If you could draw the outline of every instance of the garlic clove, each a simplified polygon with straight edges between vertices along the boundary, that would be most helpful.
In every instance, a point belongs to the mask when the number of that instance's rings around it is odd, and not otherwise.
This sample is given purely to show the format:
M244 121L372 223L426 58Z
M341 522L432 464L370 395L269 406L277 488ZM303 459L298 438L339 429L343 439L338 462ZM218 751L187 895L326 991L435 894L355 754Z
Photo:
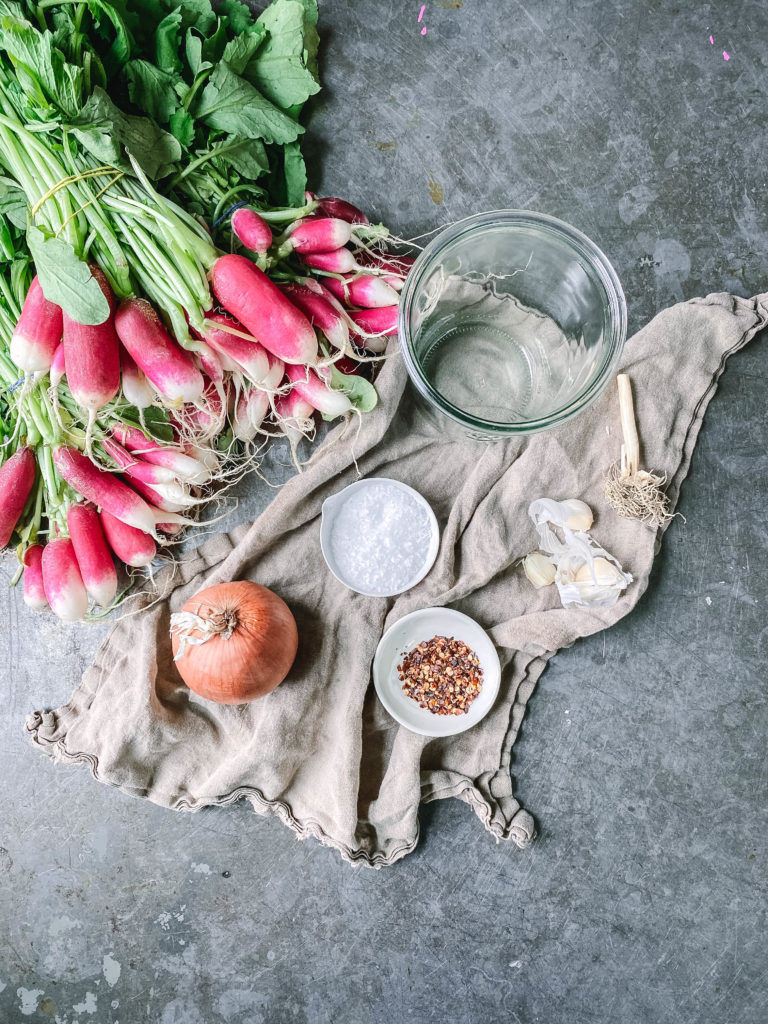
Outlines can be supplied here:
M565 526L574 531L585 532L591 528L594 520L593 513L590 507L583 501L576 499L568 499L561 504L565 507L567 517L565 520Z
M575 582L588 582L600 586L614 586L623 582L625 577L621 569L605 558L596 557L591 570L589 563L585 563L574 573L573 578Z
M523 561L523 567L526 575L530 582L538 589L553 583L555 579L556 567L552 561L540 551L535 551L526 556Z

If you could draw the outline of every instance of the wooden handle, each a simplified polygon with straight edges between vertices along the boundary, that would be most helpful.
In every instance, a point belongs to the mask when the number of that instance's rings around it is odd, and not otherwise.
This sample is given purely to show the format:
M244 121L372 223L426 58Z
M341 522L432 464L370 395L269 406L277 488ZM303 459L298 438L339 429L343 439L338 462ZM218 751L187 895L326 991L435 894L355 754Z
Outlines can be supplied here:
M617 379L619 398L621 424L624 443L622 451L622 476L628 476L636 474L639 468L639 441L635 418L631 384L629 377L625 374L618 374Z

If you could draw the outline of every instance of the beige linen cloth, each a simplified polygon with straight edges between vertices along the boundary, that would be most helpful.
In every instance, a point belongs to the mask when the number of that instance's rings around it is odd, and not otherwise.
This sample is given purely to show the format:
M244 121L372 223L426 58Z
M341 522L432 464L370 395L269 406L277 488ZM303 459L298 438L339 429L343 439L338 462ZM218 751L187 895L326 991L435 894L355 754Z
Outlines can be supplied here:
M417 846L419 802L457 796L469 804L492 835L526 847L535 835L534 820L515 798L510 772L511 750L536 681L554 652L613 624L631 610L645 590L660 534L646 525L620 519L605 503L601 487L606 468L620 453L617 391L612 384L592 408L561 428L530 437L490 443L454 439L419 413L411 398L401 357L394 355L379 375L380 406L340 440L332 433L304 472L287 482L255 524L209 540L163 581L167 599L117 623L67 704L54 711L32 713L26 725L34 742L59 762L86 764L97 780L179 811L249 799L258 814L275 814L302 838L312 836L338 850L345 859L379 867L395 862ZM676 503L706 408L727 358L768 323L768 294L748 300L722 293L682 303L661 313L626 344L622 367L632 378L645 467L667 474L672 502ZM475 617L490 633L503 658L502 686L493 709L478 726L456 737L430 740L396 725L378 701L370 681L371 662L382 631L411 610L447 604ZM277 591L295 612L300 638L299 656L287 680L268 697L244 706L220 706L190 695L172 663L169 615L204 585L238 578L251 578ZM353 454L363 475L390 476L416 487L433 506L443 531L437 562L420 585L396 599L369 599L347 590L326 570L319 544L321 502L357 478ZM537 545L527 509L531 499L581 497L597 511L592 534L636 578L614 608L561 608L555 587L534 590L516 562Z

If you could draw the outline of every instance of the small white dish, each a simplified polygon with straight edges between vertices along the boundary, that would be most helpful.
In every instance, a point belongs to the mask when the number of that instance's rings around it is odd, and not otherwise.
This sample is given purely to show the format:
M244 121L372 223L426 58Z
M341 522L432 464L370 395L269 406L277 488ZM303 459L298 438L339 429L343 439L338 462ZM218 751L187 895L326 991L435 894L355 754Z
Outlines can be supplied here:
M420 610L405 616L392 625L383 635L376 650L373 663L373 679L376 692L384 707L394 719L411 731L423 735L436 737L454 735L472 728L491 710L499 691L501 670L497 651L489 636L475 620L455 610L437 607ZM483 674L481 691L472 703L467 713L462 715L436 715L422 708L403 692L397 669L405 654L421 642L428 640L435 636L448 636L467 644L477 655Z
M380 477L372 477L357 481L324 501L322 508L320 539L322 553L331 572L341 583L358 593L372 597L388 597L403 593L413 587L423 579L432 567L437 556L439 544L439 526L434 513L427 501L416 490L396 480ZM409 495L426 513L430 529L429 543L424 553L424 560L416 573L396 590L378 590L361 589L353 584L346 578L334 555L332 540L335 521L345 503L362 489L372 490L385 488L385 486L398 488ZM354 537L350 537L349 543L354 545Z

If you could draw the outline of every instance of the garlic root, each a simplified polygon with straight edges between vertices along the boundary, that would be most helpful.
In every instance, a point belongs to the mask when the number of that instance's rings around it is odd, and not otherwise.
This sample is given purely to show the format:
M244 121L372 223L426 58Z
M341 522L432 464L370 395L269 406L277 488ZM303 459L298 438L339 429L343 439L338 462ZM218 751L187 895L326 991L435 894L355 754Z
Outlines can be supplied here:
M639 470L639 443L630 380L626 374L618 374L617 381L622 431L624 442L621 451L621 464L612 466L608 471L605 486L605 496L608 503L621 517L646 522L659 528L674 517L669 508L669 499L662 489L667 477Z

